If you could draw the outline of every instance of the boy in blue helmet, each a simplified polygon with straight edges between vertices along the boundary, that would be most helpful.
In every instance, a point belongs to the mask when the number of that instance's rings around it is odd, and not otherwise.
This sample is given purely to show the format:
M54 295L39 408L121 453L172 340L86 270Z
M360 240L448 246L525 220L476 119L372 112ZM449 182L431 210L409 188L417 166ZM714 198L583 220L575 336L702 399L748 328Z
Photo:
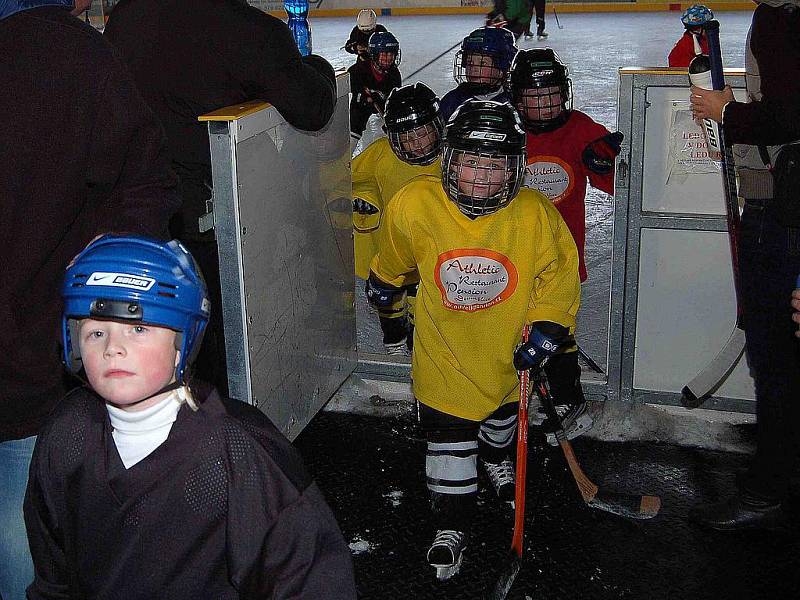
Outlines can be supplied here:
M473 31L462 40L461 48L455 55L453 74L455 80L459 85L442 98L440 109L443 118L446 122L459 106L469 99L486 100L501 102L509 101L510 97L503 86L517 50L513 33L507 29L496 27L483 27Z
M145 238L106 235L90 244L68 267L62 290L64 309L62 325L65 362L72 373L82 373L87 385L70 393L51 416L36 442L25 505L25 518L36 574L27 598L223 598L356 598L349 553L332 515L315 484L305 474L300 457L264 415L249 405L220 397L216 391L190 380L190 367L208 321L209 309L205 285L190 254L176 241L165 243Z
M386 98L391 90L402 85L402 79L398 66L401 60L401 54L398 40L391 32L384 31L373 33L369 39L368 48L370 60L366 61L358 61L347 70L350 75L351 95L350 112L351 148L354 149L363 134L370 116L375 113L382 114Z

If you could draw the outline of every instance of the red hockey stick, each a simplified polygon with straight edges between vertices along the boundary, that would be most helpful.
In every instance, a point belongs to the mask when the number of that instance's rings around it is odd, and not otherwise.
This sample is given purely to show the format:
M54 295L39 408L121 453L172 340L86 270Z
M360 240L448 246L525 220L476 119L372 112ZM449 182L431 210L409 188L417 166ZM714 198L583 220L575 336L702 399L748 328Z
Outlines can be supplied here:
M525 509L528 426L529 371L524 369L520 373L517 445L516 454L515 493L515 517L513 534L509 557L497 581L486 597L489 600L501 600L505 598L520 570L523 551ZM529 326L525 325L522 335L523 342L527 342L529 335Z

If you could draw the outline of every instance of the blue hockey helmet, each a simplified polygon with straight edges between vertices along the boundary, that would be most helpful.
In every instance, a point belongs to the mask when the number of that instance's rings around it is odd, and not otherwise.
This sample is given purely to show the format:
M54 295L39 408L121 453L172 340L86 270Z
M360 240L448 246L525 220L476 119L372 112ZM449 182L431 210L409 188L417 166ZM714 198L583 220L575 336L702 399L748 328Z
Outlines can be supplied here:
M454 61L454 78L459 83L469 82L467 68L471 56L487 56L492 58L494 67L500 71L500 77L498 84L502 83L511 65L517 50L513 33L507 29L494 27L482 27L475 30L463 39L460 50L456 53Z
M141 323L169 328L179 333L175 346L180 350L180 361L176 371L176 382L183 384L187 383L187 368L196 356L209 316L210 307L205 282L191 254L176 240L165 242L141 236L106 235L94 241L81 252L67 268L62 288L62 296L64 305L62 323L63 358L68 369L76 373L80 371L82 364L79 345L73 342L74 327L78 319L91 318Z
M369 55L374 65L382 70L386 70L392 66L396 66L400 64L401 58L401 53L399 43L397 39L391 32L386 31L374 32L369 38L368 45ZM387 55L393 55L392 59L384 61L381 56L382 54Z
M707 7L701 4L695 4L686 9L686 10L681 17L681 21L686 28L700 27L713 20L714 16L712 11Z

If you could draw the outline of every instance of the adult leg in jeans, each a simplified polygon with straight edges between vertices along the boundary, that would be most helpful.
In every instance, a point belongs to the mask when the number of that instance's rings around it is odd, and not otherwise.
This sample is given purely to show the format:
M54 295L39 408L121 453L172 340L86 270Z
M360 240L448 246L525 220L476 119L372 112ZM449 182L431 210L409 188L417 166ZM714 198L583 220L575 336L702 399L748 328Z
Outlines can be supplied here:
M36 436L15 440L0 442L0 600L24 600L26 587L33 581L34 574L23 517L23 502L28 479L28 472Z

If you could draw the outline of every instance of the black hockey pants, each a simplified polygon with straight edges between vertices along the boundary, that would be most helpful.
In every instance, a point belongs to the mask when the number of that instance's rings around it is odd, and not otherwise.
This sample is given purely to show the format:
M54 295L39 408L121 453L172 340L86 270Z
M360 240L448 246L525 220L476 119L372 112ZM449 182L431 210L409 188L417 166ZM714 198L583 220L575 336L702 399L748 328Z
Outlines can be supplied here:
M418 418L427 440L427 448L425 465L427 485L430 494L435 528L468 531L475 514L478 486L477 463L478 456L487 462L498 463L509 456L517 425L518 403L504 404L482 422L471 421L441 412L418 402Z

